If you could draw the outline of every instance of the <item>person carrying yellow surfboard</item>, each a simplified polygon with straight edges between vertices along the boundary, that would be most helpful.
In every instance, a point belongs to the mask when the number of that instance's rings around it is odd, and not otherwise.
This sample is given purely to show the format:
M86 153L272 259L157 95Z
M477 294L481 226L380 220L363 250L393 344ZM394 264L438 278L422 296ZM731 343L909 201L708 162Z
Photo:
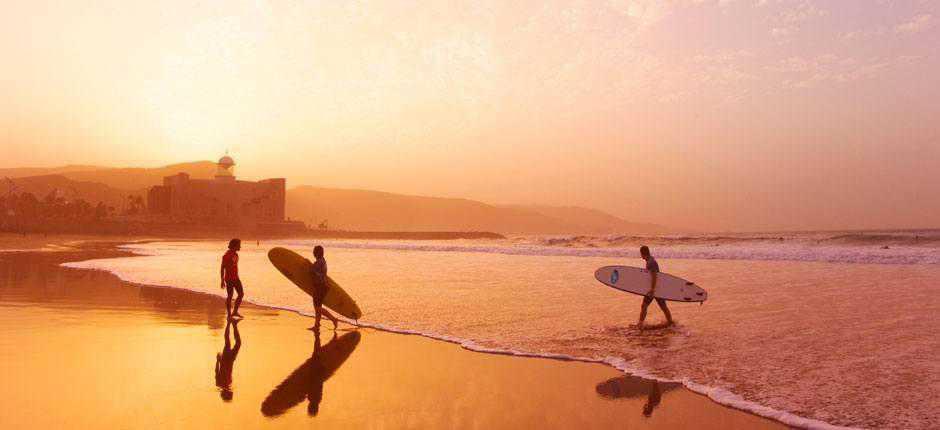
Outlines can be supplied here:
M324 248L318 245L313 248L313 253L316 260L313 264L311 270L311 274L314 280L316 290L316 294L312 294L316 315L315 325L309 330L319 331L321 316L325 316L332 321L335 330L338 325L338 319L323 307L323 300L326 295L328 286L327 279L327 263L324 256Z

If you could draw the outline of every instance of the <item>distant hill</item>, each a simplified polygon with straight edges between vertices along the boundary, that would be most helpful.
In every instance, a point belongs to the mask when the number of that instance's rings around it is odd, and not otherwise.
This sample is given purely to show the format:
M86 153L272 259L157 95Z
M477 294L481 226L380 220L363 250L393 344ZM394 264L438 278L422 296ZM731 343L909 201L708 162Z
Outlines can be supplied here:
M330 228L357 231L397 231L401 232L432 231L487 231L506 234L646 234L667 232L671 229L657 225L630 222L598 210L580 207L532 206L513 205L499 206L466 199L416 196L375 191L298 186L287 190L286 217L303 221L313 228L326 219ZM163 177L185 172L197 179L208 179L215 175L216 163L201 161L154 168L116 168L89 166L69 166L54 168L26 168L0 169L0 177L12 177L19 192L31 192L40 199L55 189L65 198L81 198L93 204L101 202L120 210L129 195L145 196L148 188L162 183Z
M18 178L14 181L17 193L30 193L40 200L53 191L57 192L57 196L69 199L80 198L94 205L101 201L119 211L130 195L143 195L139 192L131 192L124 190L119 190L104 184L93 182L76 181L61 175L43 175ZM6 192L5 187L1 191Z
M99 170L103 168L97 166L83 165L66 165L68 166L53 167L49 168L39 167L9 168L0 168L0 178L6 177L13 178L59 174L75 172Z
M523 210L530 210L554 218L563 220L568 224L572 233L589 234L626 233L639 234L652 234L669 232L674 230L664 226L655 224L631 222L599 210L595 209L573 206L514 205L510 205L505 207Z
M195 179L208 179L214 176L217 164L209 161L197 161L199 162L182 163L154 168L117 168L90 166L69 166L53 168L22 168L0 169L0 178L4 177L17 178L56 174L75 181L100 183L121 190L140 192L152 186L162 184L163 177L185 172Z
M590 234L623 233L639 234L663 231L664 227L645 224L631 223L597 210L575 207L525 206L496 206L465 199L413 196L373 191L324 188L304 186L287 190L287 215L293 219L302 220L312 227L327 219L329 228L368 231L490 231L506 234Z

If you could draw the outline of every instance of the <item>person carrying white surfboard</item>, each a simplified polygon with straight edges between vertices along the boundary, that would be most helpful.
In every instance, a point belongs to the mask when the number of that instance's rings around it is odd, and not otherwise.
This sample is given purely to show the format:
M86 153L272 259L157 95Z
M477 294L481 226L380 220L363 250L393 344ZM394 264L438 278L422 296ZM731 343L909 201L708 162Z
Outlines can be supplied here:
M327 279L327 263L324 256L324 248L318 244L312 251L316 260L313 264L311 270L311 274L314 280L316 290L316 294L312 294L316 317L314 326L309 329L319 331L321 316L325 316L332 321L335 330L338 325L338 319L323 307L323 300L326 295L328 286Z
M643 329L648 307L654 299L662 310L666 317L667 321L667 326L674 324L671 314L664 299L654 297L660 270L658 263L652 256L648 247L644 245L640 247L640 255L646 262L646 269L650 274L650 289L643 300L638 325L638 329Z

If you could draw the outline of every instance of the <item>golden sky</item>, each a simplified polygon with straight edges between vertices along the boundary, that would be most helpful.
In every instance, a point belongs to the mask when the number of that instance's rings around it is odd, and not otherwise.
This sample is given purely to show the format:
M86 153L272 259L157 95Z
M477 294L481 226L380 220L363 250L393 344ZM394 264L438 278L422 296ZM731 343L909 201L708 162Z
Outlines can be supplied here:
M640 0L534 2L454 1L105 1L11 1L0 16L0 129L1 167L78 164L151 166L217 157L227 150L237 159L240 177L287 176L291 185L306 184L478 199L493 203L537 203L596 207L631 220L710 230L824 229L940 226L940 59L940 2L923 0L824 1L820 0Z

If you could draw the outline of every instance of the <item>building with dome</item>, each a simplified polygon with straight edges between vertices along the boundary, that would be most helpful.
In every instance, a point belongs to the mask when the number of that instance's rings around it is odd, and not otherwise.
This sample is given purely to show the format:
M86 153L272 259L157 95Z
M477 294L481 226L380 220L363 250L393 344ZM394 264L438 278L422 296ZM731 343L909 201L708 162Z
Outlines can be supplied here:
M267 179L255 182L237 180L234 172L235 160L227 154L218 160L216 173L213 179L193 179L187 172L165 177L162 185L152 187L148 193L148 212L159 219L177 223L217 226L236 226L246 228L251 228L282 224L285 220L286 190L286 180L282 178Z

